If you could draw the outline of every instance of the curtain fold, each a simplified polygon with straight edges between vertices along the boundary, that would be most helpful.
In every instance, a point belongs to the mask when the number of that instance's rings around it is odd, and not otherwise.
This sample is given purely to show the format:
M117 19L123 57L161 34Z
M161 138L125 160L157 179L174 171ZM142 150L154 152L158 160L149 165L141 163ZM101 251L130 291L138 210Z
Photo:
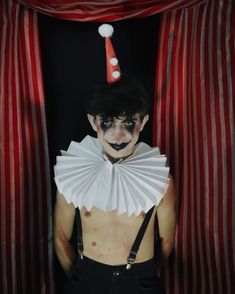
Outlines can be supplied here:
M44 98L38 41L37 14L18 4L4 1L0 3L1 20L0 35L0 154L0 182L1 196L0 209L1 213L0 222L0 271L0 293L52 293L53 285L53 274L51 212L51 201L48 153Z
M176 182L178 201L178 222L175 250L163 274L168 294L193 293L230 293L234 290L235 236L235 210L234 193L235 189L234 118L235 56L234 52L235 16L234 1L225 0L203 1L112 1L112 6L103 0L91 2L81 1L15 1L1 0L0 5L0 176L1 199L0 204L0 293L53 293L52 219L48 149L45 115L45 101L41 68L41 62L37 23L37 11L59 18L80 21L112 21L134 17L142 17L161 12L161 21L156 74L156 94L154 106L154 126L153 143L160 146L162 151L168 155L172 173Z
M77 21L95 21L99 22L123 20L124 19L136 17L144 17L165 11L194 6L206 1L208 0L180 0L176 1L168 0L163 1L145 0L120 0L108 1L104 0L96 1L83 1L65 0L61 1L57 0L46 0L42 1L38 0L15 0L34 9L42 13L58 18L67 19Z
M156 94L154 106L154 131L153 138L154 144L160 146L162 151L167 154L170 162L171 170L176 182L178 199L178 223L175 247L175 253L169 262L169 267L165 273L165 277L168 293L232 293L235 288L235 241L235 220L234 215L235 207L234 196L235 160L234 114L235 108L234 102L235 88L235 55L234 40L235 27L234 23L235 9L234 1L210 1L192 9L185 9L162 14L159 42L159 53L157 59L156 84Z

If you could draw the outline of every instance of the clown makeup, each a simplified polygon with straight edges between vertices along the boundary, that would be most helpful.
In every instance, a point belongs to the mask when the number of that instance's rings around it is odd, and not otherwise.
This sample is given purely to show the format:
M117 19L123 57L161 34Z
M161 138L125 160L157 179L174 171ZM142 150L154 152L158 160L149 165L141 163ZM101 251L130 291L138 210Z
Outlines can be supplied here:
M125 117L111 118L103 118L102 116L98 116L98 120L100 121L100 126L105 133L108 129L112 128L117 121L118 120L120 120L127 131L129 131L132 135L133 133L137 122L137 118L134 116Z
M138 142L139 135L148 119L148 115L145 115L143 119L141 119L140 114L138 113L130 116L106 117L98 115L94 117L95 116L88 115L88 118L93 128L97 132L97 136L103 148L103 152L107 155L112 162L114 162L119 159L128 156L133 153L135 144Z

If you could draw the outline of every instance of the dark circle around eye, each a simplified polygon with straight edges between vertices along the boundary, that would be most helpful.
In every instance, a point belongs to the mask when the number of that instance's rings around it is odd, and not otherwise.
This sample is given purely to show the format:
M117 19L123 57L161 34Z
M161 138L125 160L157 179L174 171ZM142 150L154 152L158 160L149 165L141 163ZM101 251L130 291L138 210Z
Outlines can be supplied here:
M102 121L101 124L101 126L110 127L112 124L112 122L106 121Z
M134 122L132 121L128 121L130 122L125 122L125 125L128 126L133 126L134 124Z

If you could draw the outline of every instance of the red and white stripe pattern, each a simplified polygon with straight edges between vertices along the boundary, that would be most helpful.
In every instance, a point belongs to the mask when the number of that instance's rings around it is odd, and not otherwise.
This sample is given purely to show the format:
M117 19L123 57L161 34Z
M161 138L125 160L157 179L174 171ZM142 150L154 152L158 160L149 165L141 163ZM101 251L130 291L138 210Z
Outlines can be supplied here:
M174 254L169 261L169 267L164 273L165 281L168 293L180 294L184 293L217 294L234 293L235 287L235 176L235 139L234 135L235 91L235 22L235 1L209 1L197 7L162 14L157 61L156 86L156 94L154 106L154 145L160 146L162 151L168 155L171 168L176 183L178 199L178 223Z
M48 152L47 141L44 98L38 41L37 14L30 12L21 5L6 1L1 1L0 6L0 119L0 187L1 191L0 218L0 293L53 293L52 235L51 216L51 201Z
M171 10L186 7L194 6L208 0L173 0L167 1L145 0L115 0L109 1L105 0L93 1L84 1L66 0L62 1L50 0L15 0L45 14L55 17L65 19L84 21L88 22L93 21L100 22L121 20L130 18L150 16L167 10Z

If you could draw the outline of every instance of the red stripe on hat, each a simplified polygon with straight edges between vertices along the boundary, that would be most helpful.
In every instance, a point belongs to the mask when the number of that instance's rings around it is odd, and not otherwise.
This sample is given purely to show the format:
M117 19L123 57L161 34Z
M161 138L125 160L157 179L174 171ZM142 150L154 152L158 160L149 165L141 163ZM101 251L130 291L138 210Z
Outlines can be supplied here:
M114 78L112 73L116 71L120 73L120 69L119 64L118 62L117 65L112 65L110 61L111 61L112 58L116 58L116 55L111 41L109 37L105 37L106 58L106 62L107 74L106 72L107 78L107 82L110 84L114 83L121 79L121 74L118 78Z

